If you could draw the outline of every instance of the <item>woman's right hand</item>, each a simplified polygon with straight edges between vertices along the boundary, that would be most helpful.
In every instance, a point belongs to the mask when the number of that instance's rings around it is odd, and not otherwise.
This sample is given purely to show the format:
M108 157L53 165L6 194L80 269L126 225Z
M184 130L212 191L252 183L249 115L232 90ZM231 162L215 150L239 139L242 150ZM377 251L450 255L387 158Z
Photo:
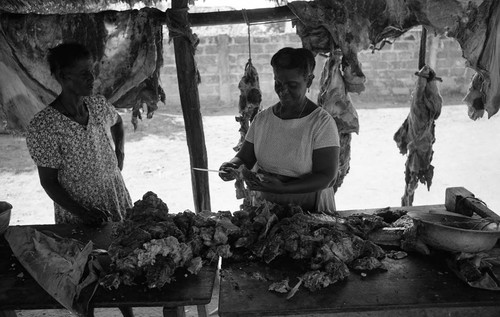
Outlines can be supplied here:
M233 175L232 170L237 169L238 169L239 166L237 164L230 162L225 162L220 166L219 171L219 176L222 180L227 181L234 180L235 178L234 173Z
M84 224L91 226L100 226L109 221L110 221L111 217L110 213L106 211L102 210L98 208L89 208L91 209L87 209L83 210L76 215L81 219Z

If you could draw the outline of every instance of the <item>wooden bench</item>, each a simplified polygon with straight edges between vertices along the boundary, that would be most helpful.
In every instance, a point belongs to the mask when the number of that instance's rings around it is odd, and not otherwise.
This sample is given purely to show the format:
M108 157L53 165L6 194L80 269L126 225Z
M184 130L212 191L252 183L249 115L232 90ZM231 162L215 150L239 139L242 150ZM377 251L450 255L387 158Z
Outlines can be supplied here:
M176 275L176 281L168 284L160 290L156 289L149 289L144 286L121 286L115 290L108 290L99 286L90 304L95 308L103 308L123 306L136 307L163 307L163 315L167 317L180 317L185 315L183 306L197 306L199 316L208 316L206 306L211 300L218 266L214 264L210 266L204 266L197 275L180 273ZM48 309L59 309L64 308L44 290L17 261L4 237L0 237L0 317L11 317L16 316L15 310ZM62 237L70 237L83 242L93 241L95 248L107 249L110 242L111 224L99 229L92 229L85 232L73 225L37 225L32 227L41 231L47 230L53 232Z

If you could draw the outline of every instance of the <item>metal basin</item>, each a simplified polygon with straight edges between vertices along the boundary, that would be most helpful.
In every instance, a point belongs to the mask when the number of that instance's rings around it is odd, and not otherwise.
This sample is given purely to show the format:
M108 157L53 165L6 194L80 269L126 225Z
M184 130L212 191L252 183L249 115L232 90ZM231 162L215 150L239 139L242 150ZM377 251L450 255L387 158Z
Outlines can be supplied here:
M473 253L490 250L494 247L500 237L500 230L492 230L490 226L484 226L491 230L484 230L466 229L467 228L478 228L478 219L458 215L429 213L409 212L408 215L412 217L418 228L418 236L427 245L443 250L455 252L466 252Z

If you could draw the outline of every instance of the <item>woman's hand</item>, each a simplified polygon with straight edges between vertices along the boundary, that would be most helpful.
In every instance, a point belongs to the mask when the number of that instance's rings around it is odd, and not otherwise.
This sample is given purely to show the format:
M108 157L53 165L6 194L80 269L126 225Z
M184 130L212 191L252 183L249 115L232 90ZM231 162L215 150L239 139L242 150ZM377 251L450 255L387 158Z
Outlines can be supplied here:
M260 181L261 182L250 184L248 184L248 189L256 191L276 193L282 193L286 192L285 188L285 184L277 177L272 175L262 174L258 173L257 175Z
M91 208L89 209L83 209L78 212L75 213L76 216L81 219L84 224L91 226L100 226L107 222L111 220L111 215L109 212L102 210L98 208Z
M110 128L111 134L115 147L115 154L117 158L118 164L119 169L122 170L123 168L124 156L124 141L125 143L124 134L124 129L122 117L118 115L117 120L117 122Z
M123 170L124 158L125 155L123 149L118 149L118 147L115 151L116 157L118 162L118 166L121 172L122 168Z
M238 169L239 167L238 165L232 162L225 162L220 166L219 171L219 176L222 180L227 181L234 180L235 178L234 174L232 172L233 169Z

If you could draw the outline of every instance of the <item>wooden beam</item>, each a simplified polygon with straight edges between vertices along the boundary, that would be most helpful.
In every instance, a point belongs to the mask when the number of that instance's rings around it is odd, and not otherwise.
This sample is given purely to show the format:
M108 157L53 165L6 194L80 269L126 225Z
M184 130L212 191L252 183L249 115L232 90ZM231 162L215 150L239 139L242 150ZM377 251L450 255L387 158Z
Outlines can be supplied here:
M198 79L197 70L194 58L194 50L190 41L184 36L176 36L173 40L178 81L180 97L184 120L191 167L208 167L208 163L200 105L198 87ZM196 213L205 210L211 210L209 188L208 173L202 173L191 170L191 177L195 208ZM172 9L178 9L187 8L188 0L172 0Z
M230 10L228 11L218 11L198 13L188 13L188 19L191 26L192 27L237 24L246 24L247 22L243 13L243 10ZM254 9L245 10L245 14L250 24L266 23L295 20L297 18L287 6L281 6L281 7ZM165 12L155 8L149 8L151 16L165 23Z
M239 24L247 24L242 10L233 10L231 11L223 11L200 13L189 13L189 20L192 26L211 26L216 25ZM250 24L270 22L277 22L296 19L298 19L287 6L280 6L282 7L266 8L245 10L246 15Z

